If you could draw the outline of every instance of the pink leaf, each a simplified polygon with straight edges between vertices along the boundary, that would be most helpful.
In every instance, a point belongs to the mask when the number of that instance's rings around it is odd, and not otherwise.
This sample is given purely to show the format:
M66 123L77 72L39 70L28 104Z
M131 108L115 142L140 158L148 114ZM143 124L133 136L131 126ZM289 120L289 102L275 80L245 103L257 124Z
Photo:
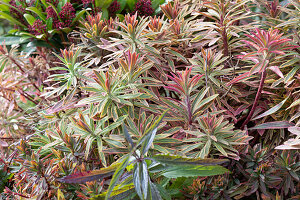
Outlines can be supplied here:
M227 82L227 86L228 86L240 81L241 80L242 80L250 76L250 73L249 72L245 72L245 73L240 75L232 80L228 83Z
M8 147L9 146L7 142L0 140L0 146L4 147Z
M273 66L269 67L269 69L276 73L279 77L284 78L284 75L283 74L278 67L279 66Z

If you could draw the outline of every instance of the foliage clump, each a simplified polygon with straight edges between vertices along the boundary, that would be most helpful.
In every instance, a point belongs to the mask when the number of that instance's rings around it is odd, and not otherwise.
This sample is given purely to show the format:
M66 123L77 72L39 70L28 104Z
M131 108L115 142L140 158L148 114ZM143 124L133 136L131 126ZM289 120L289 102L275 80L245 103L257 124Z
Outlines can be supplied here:
M126 1L122 0L68 1L45 0L39 1L16 1L1 1L0 16L14 23L16 29L3 37L5 41L0 48L0 198L7 199L224 199L299 199L300 181L300 112L299 89L300 85L299 26L299 2L295 0L290 1L210 0L205 1L191 0L171 1L151 0Z

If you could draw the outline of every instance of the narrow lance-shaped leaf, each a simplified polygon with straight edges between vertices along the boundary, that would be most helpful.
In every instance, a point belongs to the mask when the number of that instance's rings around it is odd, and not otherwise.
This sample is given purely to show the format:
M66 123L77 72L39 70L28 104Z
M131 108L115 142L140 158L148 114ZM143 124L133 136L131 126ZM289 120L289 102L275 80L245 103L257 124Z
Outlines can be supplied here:
M162 120L165 115L168 111L169 109L165 111L164 111L160 117L146 130L144 135L141 137L137 143L137 146L141 145L147 137L149 133L151 134L152 132L151 131L158 127L159 124Z
M147 199L148 188L149 182L149 178L147 165L145 161L141 161L143 162L139 162L135 165L133 177L133 180L137 194L139 195L140 199Z
M187 158L179 156L165 155L156 155L152 158L155 160L160 163L170 165L206 165L204 166L216 165L224 163L230 161L226 159L216 159L208 158L204 159L196 158L198 159L191 158Z
M97 138L97 143L98 151L100 159L102 162L102 163L105 167L107 166L105 156L103 152L103 143L101 138Z
M162 200L162 198L159 191L154 183L150 182L150 199L153 200Z
M295 101L285 110L287 110L295 106L300 104L300 99L299 99Z
M150 133L152 134L149 134L146 140L143 144L141 149L142 153L142 155L146 154L149 149L151 146L154 140L157 130L157 128L156 128Z
M128 141L131 146L132 149L134 146L133 140L132 139L129 133L127 128L123 122L123 129L126 140Z
M269 69L276 73L276 74L282 78L284 78L284 76L282 72L280 70L278 66L272 66L270 67L269 68Z
M193 108L193 112L195 112L200 108L206 104L207 104L214 100L219 94L215 94L215 95L210 96L206 98L194 106L196 107Z
M133 182L135 186L135 190L140 198L141 199L143 199L143 193L141 187L141 180L140 171L142 170L141 163L138 162L138 164L137 162L134 168L133 178Z
M133 153L135 149L136 148L132 149L132 151L128 154L127 155L123 161L116 170L111 180L109 187L107 191L107 193L105 197L105 200L108 200L112 191L113 191L113 189L117 183L117 182L127 166L128 165L130 156L132 156Z
M28 10L36 14L44 21L46 20L46 17L45 16L38 8L34 7L29 7L25 9Z
M202 166L188 165L184 165L180 166L176 165L178 166L173 166L167 169L162 175L168 178L188 177L208 176L221 175L229 172L229 170L223 167L218 165L212 166Z
M24 14L24 16L27 22L31 25L33 25L33 24L36 20L36 18L29 14Z
M249 130L258 129L277 129L288 128L292 126L294 126L294 124L287 121L277 121L273 122L269 122L257 125L257 126L250 128L249 129Z
M60 182L67 183L83 183L92 181L108 177L112 175L113 175L116 170L121 164L120 163L116 163L106 168L102 168L98 170L89 171L85 172L81 172L75 173L71 175L58 179Z
M276 112L282 107L289 97L286 98L281 102L272 108L258 116L253 119L254 120L259 119L266 116L270 115Z

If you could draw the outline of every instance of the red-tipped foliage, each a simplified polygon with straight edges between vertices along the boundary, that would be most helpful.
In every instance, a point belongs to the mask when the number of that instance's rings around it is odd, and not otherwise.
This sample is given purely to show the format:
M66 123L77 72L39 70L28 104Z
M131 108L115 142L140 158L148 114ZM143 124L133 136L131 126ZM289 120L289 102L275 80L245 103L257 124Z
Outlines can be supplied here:
M165 86L165 88L179 93L180 94L184 96L188 96L191 92L194 86L195 87L197 85L200 79L203 75L197 74L199 75L195 75L191 78L190 79L192 68L187 68L186 70L181 73L177 71L177 75L171 72L172 76L167 76L176 84L168 84L168 86Z

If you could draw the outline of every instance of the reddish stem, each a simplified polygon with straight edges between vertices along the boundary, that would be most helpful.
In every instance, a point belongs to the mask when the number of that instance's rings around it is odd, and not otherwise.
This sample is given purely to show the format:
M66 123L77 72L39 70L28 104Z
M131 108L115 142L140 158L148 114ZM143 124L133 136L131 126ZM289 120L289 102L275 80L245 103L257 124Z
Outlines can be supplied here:
M241 129L244 129L245 125L249 124L248 123L251 119L257 106L259 100L261 95L264 83L266 76L266 70L264 70L261 75L261 78L258 90L252 107L251 110L243 124L242 123Z
M38 105L38 102L34 100L34 98L30 95L28 94L24 91L19 90L19 93L25 97L27 99L37 105Z
M21 138L17 138L7 137L0 137L1 140L12 140L19 139Z

